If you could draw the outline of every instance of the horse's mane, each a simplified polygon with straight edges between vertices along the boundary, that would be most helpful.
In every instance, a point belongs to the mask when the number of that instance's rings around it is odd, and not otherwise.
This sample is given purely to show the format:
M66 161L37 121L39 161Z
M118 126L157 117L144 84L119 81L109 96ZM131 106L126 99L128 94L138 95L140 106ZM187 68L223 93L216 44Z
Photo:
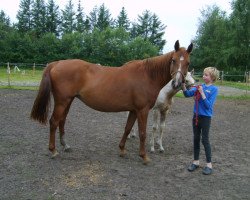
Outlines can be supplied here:
M169 53L163 55L150 58L146 59L143 60L143 65L144 63L145 69L146 71L153 80L161 78L162 79L166 79L166 76L169 72L170 74L170 68L171 56L173 52L169 52Z

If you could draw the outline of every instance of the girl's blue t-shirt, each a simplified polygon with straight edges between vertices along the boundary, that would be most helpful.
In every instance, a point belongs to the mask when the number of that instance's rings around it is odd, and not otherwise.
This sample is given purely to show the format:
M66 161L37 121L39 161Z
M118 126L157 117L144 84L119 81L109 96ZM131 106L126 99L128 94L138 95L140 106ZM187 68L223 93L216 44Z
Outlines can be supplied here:
M206 98L206 99L203 100L201 96L198 102L198 115L205 116L213 117L213 107L216 100L216 99L218 92L218 87L217 87L213 85L206 86L206 84L202 84L203 90L205 94ZM198 88L194 87L189 90L184 91L183 93L185 97L190 97L194 96L197 89ZM196 105L194 102L194 113L196 113Z

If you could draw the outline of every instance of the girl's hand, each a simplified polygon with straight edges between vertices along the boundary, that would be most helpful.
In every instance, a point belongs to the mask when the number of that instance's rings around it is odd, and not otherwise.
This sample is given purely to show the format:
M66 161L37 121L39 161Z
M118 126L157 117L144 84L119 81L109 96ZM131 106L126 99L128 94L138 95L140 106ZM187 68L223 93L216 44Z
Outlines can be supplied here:
M203 88L200 84L198 87L198 92L199 90L200 94L204 93Z
M186 87L185 83L182 83L181 87L183 91L186 91L187 90Z
M202 88L201 84L198 88L198 90L200 93L202 97L202 99L206 99L206 96L203 90L203 86Z

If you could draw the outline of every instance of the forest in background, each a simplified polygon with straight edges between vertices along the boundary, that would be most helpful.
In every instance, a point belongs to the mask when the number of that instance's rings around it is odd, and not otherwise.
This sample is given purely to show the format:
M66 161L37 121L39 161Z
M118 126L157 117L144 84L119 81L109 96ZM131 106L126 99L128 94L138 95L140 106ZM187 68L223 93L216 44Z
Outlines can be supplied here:
M95 6L89 14L84 13L84 7L80 0L76 6L69 0L64 9L60 10L54 0L21 0L17 16L17 23L12 23L7 14L0 10L0 63L10 62L29 63L47 63L55 60L64 59L77 58L104 65L115 66L119 66L130 60L146 58L162 54L164 46L167 41L163 39L164 31L167 25L163 25L156 13L151 13L148 9L138 16L137 21L130 21L125 8L122 8L117 18L113 18L108 8L103 4L99 7ZM192 39L194 44L194 48L191 58L191 64L190 68L194 68L199 71L208 66L215 66L219 69L232 74L243 73L249 70L250 56L250 0L231 0L232 13L228 14L215 5L208 6L201 12L196 36Z

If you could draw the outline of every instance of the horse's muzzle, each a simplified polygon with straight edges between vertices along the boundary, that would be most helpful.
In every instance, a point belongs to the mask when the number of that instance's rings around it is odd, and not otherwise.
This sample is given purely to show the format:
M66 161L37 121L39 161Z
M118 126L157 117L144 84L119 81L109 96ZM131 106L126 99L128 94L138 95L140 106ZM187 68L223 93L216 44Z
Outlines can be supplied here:
M172 83L172 88L176 90L176 89L180 89L182 84L182 82L180 81L173 80Z

